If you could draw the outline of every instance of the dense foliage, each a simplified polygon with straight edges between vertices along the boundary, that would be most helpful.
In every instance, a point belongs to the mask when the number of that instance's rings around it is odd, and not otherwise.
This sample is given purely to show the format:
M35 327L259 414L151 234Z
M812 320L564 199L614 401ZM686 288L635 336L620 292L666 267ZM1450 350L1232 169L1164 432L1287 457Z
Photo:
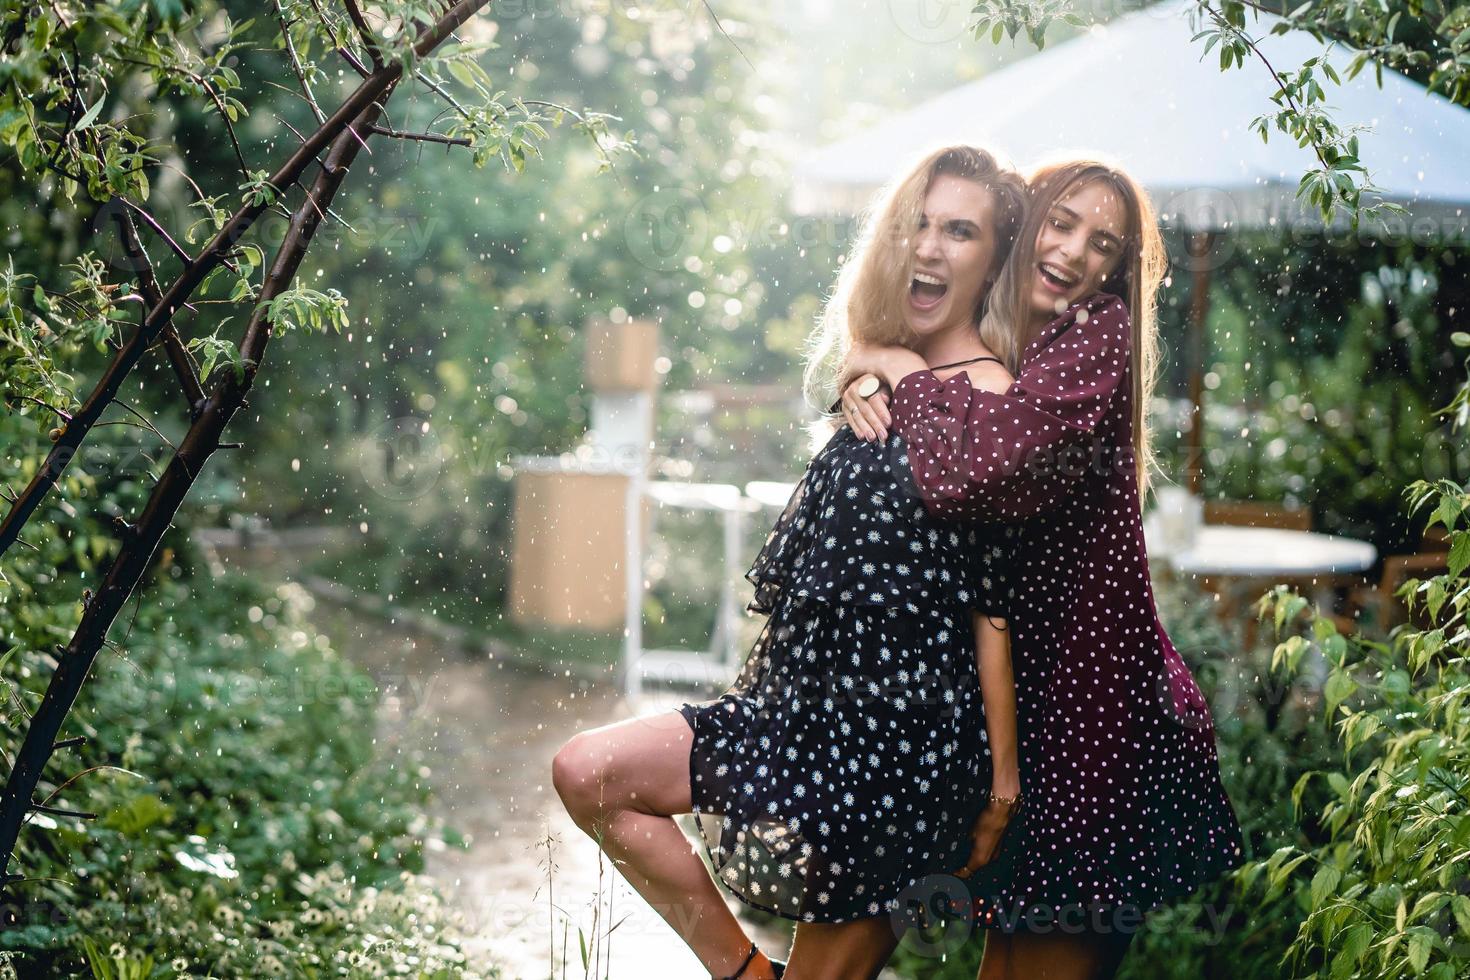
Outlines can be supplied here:
M0 909L0 947L19 976L63 975L104 964L123 977L287 975L294 976L461 975L463 962L436 899L419 877L426 842L447 833L424 816L429 772L422 759L389 751L376 740L374 678L345 662L304 618L310 601L297 590L268 591L239 576L210 581L181 527L154 563L145 600L120 628L71 716L68 736L85 736L85 744L59 752L41 789L50 806L97 814L95 821L37 813L22 834L16 864L25 874ZM107 524L145 492L147 462L131 429L101 430L91 464L70 469L60 498L44 516L53 530L7 560L8 587L0 592L0 743L9 755L50 671L48 650L69 635L80 613L77 601L115 545ZM34 455L0 457L0 482L16 482L38 463ZM16 446L21 425L0 416L0 439Z

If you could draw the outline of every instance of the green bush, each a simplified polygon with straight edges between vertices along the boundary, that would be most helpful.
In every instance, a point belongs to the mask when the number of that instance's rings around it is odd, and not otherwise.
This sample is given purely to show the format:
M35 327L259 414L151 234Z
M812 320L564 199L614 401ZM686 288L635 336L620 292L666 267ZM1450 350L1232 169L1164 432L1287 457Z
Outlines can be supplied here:
M429 771L417 755L385 753L375 742L377 687L374 679L341 658L304 618L310 598L289 586L272 592L242 577L196 579L186 537L166 542L140 589L139 602L118 620L62 733L87 736L85 744L56 752L37 794L54 806L98 814L97 820L33 813L10 866L27 880L13 884L0 911L0 958L21 976L178 977L187 976L473 976L457 946L452 922L420 874L427 841L451 834L426 817ZM103 522L109 514L133 512L144 487L127 468L76 465L25 534L38 550L10 549L0 590L0 745L13 760L25 723L51 673L49 651L69 637L80 616L79 599L115 548ZM0 481L22 486L37 458L23 455L0 460ZM127 449L116 428L96 431L94 444ZM0 417L0 433L29 443L14 417Z
M1319 814L1327 838L1312 847L1285 846L1242 871L1242 884L1267 900L1288 895L1305 917L1284 959L1292 976L1369 977L1420 975L1439 980L1470 975L1470 703L1470 631L1465 627L1470 598L1470 492L1452 481L1418 482L1409 489L1415 512L1429 511L1429 525L1442 524L1452 536L1448 574L1406 583L1399 594L1428 627L1399 626L1384 644L1339 634L1330 621L1312 616L1308 630L1289 636L1278 646L1273 663L1285 673L1295 673L1309 654L1320 653L1331 666L1323 690L1325 716L1334 726L1342 753L1336 765L1300 777L1292 799L1324 782L1330 793ZM1278 626L1291 623L1307 603L1280 590L1268 602Z

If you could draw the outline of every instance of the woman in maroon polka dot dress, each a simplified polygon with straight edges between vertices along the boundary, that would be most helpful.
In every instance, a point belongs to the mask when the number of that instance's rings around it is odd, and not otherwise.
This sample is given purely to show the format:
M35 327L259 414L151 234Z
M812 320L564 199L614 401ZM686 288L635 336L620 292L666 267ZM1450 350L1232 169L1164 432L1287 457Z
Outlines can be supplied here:
M1008 829L1001 857L970 879L972 892L1002 899L974 901L978 924L991 929L981 978L1046 964L1056 977L1110 974L1146 911L1191 892L1239 863L1243 852L1240 828L1220 780L1213 725L1207 704L1159 621L1149 579L1139 500L1151 460L1145 413L1155 366L1154 298L1162 275L1163 249L1151 206L1132 178L1106 165L1083 161L1046 167L1032 178L1031 211L991 297L987 336L1010 335L1005 357L1016 379L1003 395L972 388L962 374L942 383L906 348L869 346L853 351L848 371L874 373L892 388L891 408L882 396L856 399L859 377L843 397L849 422L904 437L916 482L933 514L956 518L1017 521L1011 620L1024 803Z

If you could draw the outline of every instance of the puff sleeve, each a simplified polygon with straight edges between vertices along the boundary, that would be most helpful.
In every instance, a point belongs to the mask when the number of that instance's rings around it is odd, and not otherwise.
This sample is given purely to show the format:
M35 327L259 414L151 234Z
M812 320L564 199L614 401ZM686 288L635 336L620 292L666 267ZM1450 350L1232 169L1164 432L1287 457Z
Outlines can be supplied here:
M894 428L905 440L914 479L928 509L939 516L958 519L1021 520L1054 508L1069 496L1083 475L1099 466L1133 466L1133 448L1123 439L1118 446L1100 446L1096 431L1129 375L1131 325L1127 307L1117 296L1098 294L1073 306L1051 323L1028 349L1020 372L1005 394L973 389L964 372L942 383L928 370L906 375L894 389L891 410Z

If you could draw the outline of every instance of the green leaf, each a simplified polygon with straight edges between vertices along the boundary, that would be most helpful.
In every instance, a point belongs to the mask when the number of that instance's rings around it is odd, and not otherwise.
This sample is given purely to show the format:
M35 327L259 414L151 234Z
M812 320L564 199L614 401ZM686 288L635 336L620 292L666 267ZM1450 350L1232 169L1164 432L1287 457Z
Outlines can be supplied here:
M1308 770L1299 777L1293 787L1291 794L1294 814L1299 814L1303 794L1312 776L1316 775L1316 771Z
M1424 927L1414 929L1409 938L1409 958L1412 968L1417 972L1423 971L1434 945L1435 935L1433 931Z
M104 92L83 116L75 127L75 131L79 132L88 128L95 120L101 109L106 97Z
M1358 687L1358 682L1351 675L1341 670L1335 670L1327 680L1327 684L1322 693L1327 702L1327 713L1330 717L1338 711L1338 705L1347 700Z
M1341 880L1341 872L1335 867L1331 865L1323 865L1313 878L1310 891L1312 909L1320 908L1328 895L1335 891Z
M1451 899L1451 908L1460 932L1470 938L1470 896L1458 894Z
M452 76L462 84L472 89L477 87L477 80L473 71L469 65L463 61L455 60L447 63L447 69Z
M1451 546L1448 556L1448 571L1450 576L1458 578L1470 564L1470 531L1458 531L1453 533Z
M1428 521L1427 527L1431 527L1438 523L1442 524L1447 530L1453 528L1462 511L1462 505L1457 495L1447 493L1441 495L1438 506Z

